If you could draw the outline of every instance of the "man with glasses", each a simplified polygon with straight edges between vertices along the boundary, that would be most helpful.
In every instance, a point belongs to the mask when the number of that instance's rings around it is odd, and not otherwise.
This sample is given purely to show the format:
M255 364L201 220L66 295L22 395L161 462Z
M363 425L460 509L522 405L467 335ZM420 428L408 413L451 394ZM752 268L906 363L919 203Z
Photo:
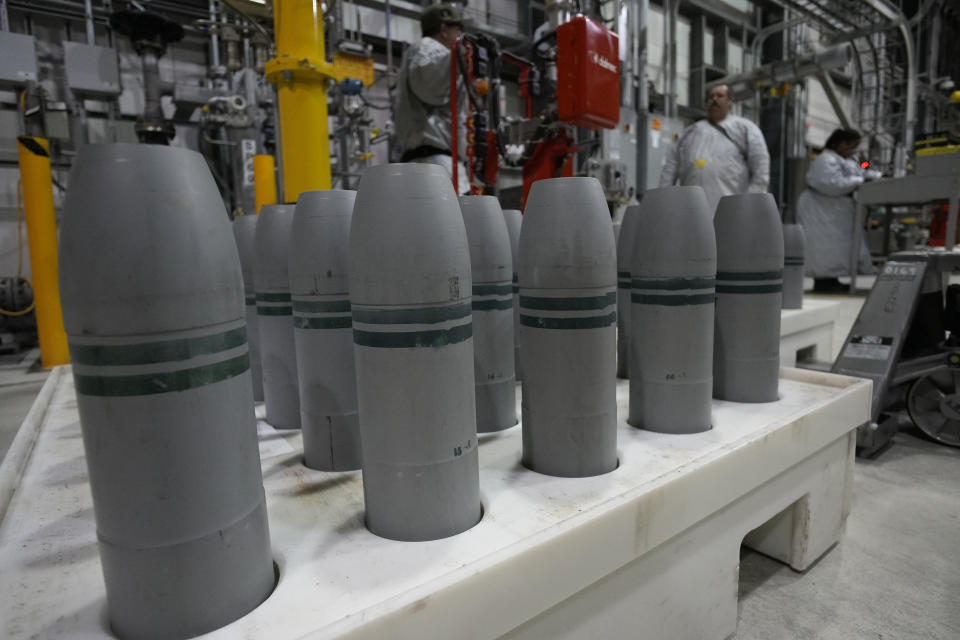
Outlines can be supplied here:
M451 157L451 74L450 67L452 46L463 31L464 16L459 6L451 4L434 4L425 8L420 18L422 39L408 48L404 54L397 80L397 96L395 112L397 153L394 160L442 165L452 176L453 166L458 167L458 183L462 191L467 191L469 187L464 166ZM457 105L465 105L466 95L461 90Z
M768 191L770 159L768 150L760 129L752 122L744 118L730 114L733 102L727 85L719 85L710 89L706 97L707 117L687 127L671 150L662 170L659 186L701 186L705 191L709 205L714 211L720 198L727 195L751 192L764 192Z

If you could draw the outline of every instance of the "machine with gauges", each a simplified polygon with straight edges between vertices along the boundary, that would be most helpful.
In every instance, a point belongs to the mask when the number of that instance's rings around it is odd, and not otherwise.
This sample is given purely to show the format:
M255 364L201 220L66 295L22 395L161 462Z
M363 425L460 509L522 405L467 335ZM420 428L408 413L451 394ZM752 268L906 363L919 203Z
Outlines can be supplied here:
M546 178L574 176L573 155L582 150L577 144L576 127L593 131L617 128L620 116L621 75L618 34L584 15L567 14L557 9L552 13L551 28L533 44L529 59L500 49L496 41L483 35L463 34L455 45L451 63L451 122L459 122L458 87L461 83L467 99L466 140L459 139L459 126L451 129L452 155L459 157L459 146L463 147L471 194L493 193L501 160L507 166L523 168L523 203L533 182ZM522 101L522 115L508 118L502 112L500 88L504 81L515 83ZM604 184L614 184L619 176L613 174ZM549 4L555 9L563 2ZM511 154L508 145L518 150Z

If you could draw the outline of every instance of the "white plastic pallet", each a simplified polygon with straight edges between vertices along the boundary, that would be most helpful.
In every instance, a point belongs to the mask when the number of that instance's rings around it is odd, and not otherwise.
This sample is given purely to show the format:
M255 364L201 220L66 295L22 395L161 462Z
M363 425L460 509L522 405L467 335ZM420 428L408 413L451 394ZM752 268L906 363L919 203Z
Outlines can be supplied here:
M783 369L780 402L758 405L714 402L715 429L698 435L674 436L637 430L621 422L619 436L620 468L607 475L584 479L561 479L536 474L520 466L520 427L480 438L481 489L485 515L477 527L457 536L432 542L406 543L380 539L364 529L361 473L326 473L309 470L300 464L300 435L261 427L261 452L275 558L281 578L271 597L247 616L208 636L217 639L330 637L375 638L605 637L724 638L736 631L738 548L748 531L750 544L803 570L838 540L848 513L856 426L869 418L870 382L829 374ZM109 638L104 591L70 368L55 369L0 469L0 638ZM620 381L618 395L620 418L627 416L628 386Z
M841 306L839 302L835 301L804 297L802 309L784 309L781 313L781 341L780 346L781 366L795 367L798 351L809 349L807 355L809 359L827 361L832 359L834 326Z

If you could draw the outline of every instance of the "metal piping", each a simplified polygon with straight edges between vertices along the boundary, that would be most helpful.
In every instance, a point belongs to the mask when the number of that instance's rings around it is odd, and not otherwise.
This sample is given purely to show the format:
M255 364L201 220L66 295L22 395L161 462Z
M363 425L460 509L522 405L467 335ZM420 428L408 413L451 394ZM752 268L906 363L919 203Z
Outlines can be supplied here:
M890 21L890 24L881 24L868 28L845 33L839 33L833 38L833 42L851 41L857 38L866 38L873 52L875 73L878 66L878 60L871 36L895 27L899 29L903 37L907 61L907 83L906 112L904 120L903 149L896 160L895 175L904 175L906 167L906 157L912 150L914 143L917 106L917 76L915 46L912 36L911 30L939 0L928 0L908 21L901 10L890 5L884 0L864 0L865 4ZM876 124L880 100L879 95L880 87L878 82L876 87L878 94L874 104L876 114L874 120ZM784 6L779 0L777 4Z
M7 9L7 0L0 0L0 31L6 32L9 31L9 21Z
M635 53L636 43L634 39L630 37L631 29L631 23L636 7L631 3L626 6L626 12L624 16L624 6L618 1L615 25L620 43L626 43L626 49L621 67L621 95L620 99L622 108L635 108L635 89L633 81L635 74L636 57Z
M151 122L165 122L161 103L161 94L158 55L155 50L147 48L143 51L142 58L144 89L144 120Z
M911 28L915 27L935 5L939 5L942 0L927 0L926 4L920 7L914 15L908 20L908 26Z
M867 136L866 131L862 129L864 125L864 121L858 121L862 133L869 143L876 135L876 124L879 120L880 88L880 84L878 81L873 88L875 95L873 102L873 128ZM834 39L835 42L850 41L853 48L854 56L854 61L857 67L857 76L860 80L861 91L865 93L865 86L862 81L864 74L863 64L861 60L860 52L852 41L852 38L846 38L842 36ZM868 37L865 39L869 47L873 63L874 74L876 77L876 71L879 67L879 59L876 47L872 39ZM863 115L861 111L858 115ZM862 99L860 103L862 106Z
M816 53L795 57L789 60L781 60L758 67L749 72L725 77L707 84L708 88L726 84L735 98L742 98L761 88L777 85L786 82L796 82L805 77L848 64L852 59L853 44L845 43L828 48Z
M345 16L344 10L345 0L337 0L330 6L329 4L326 10L332 17L332 23L327 31L327 38L325 38L325 47L329 50L325 51L325 56L330 57L332 53L329 49L331 48L331 43L338 44L346 39ZM360 29L359 12L358 8L355 17L356 21L355 26L355 33L359 33Z
M386 72L388 93L390 89L390 82L392 78L393 63L392 48L391 23L391 4L390 0L386 0L385 5L385 30L386 52Z
M917 71L913 37L910 29L911 23L907 21L902 11L889 5L885 0L864 0L863 1L889 20L899 29L904 40L906 57L907 79L906 111L903 136L903 151L895 160L894 172L896 176L903 176L906 171L907 156L913 152L915 137L915 129L917 114Z
M816 75L816 77L822 86L843 128L848 129L853 128L851 121L840 103L836 86L832 79L827 72L822 72Z
M863 93L863 75L864 77L863 63L861 59L860 53L855 44L851 43L853 50L853 61L856 69L853 81L853 88L851 92L851 104L859 106L862 102L859 97L859 93ZM858 107L856 114L857 119L856 125L861 128L861 133L869 145L872 135L868 135L862 129L862 123L859 118L862 114ZM805 114L807 107L803 106L804 112Z
M770 36L805 22L804 18L794 18L770 25L760 30L755 37L751 47L751 58L754 70L761 67L760 50L761 46L766 39ZM754 107L759 118L761 110L761 95L759 90L754 92Z
M786 29L807 22L802 18L796 18L788 20L768 26L760 30L755 37L751 47L751 52L752 58L755 68L761 66L759 57L761 45L768 37Z
M229 0L225 0L220 4L242 19L260 33L265 38L267 42L271 42L272 38L270 33L258 22L252 17L240 8L233 5Z
M792 2L788 2L784 0L769 0L774 4L782 9L796 12L806 16L816 23L832 32L837 31L838 27L832 22L828 21L829 18L837 22L838 18L825 13L823 8L818 5L814 5L821 13L813 12L810 7L802 5L798 5Z
M87 44L91 45L95 45L95 34L93 18L92 0L85 0L84 4L85 12L85 23Z
M217 33L218 26L217 13L217 4L216 0L210 0L208 5L209 9L210 35L211 61L211 65L215 72L220 67L219 40Z
M679 0L664 0L664 32L663 36L666 61L665 78L665 116L675 118L677 114L676 73L676 16L679 9Z
M636 76L637 82L637 105L636 182L636 190L638 195L646 191L647 177L647 152L650 124L648 120L649 98L649 91L647 85L646 65L647 59L647 27L649 7L649 0L639 0L634 6L635 13L633 22L634 28L632 39L636 42L637 50Z
M932 86L936 81L937 71L939 64L939 47L941 35L941 21L940 16L934 16L930 29L930 33L928 39L930 44L927 59L927 80ZM926 131L933 131L935 125L936 117L929 105L925 109L923 129Z

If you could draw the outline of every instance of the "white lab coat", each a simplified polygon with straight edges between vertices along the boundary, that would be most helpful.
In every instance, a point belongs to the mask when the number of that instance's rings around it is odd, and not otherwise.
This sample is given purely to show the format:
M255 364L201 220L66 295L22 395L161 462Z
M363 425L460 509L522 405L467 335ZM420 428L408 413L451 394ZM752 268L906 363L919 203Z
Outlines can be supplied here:
M704 189L710 209L714 212L721 196L751 192L768 192L770 156L762 133L753 122L739 116L729 115L715 126L705 119L688 126L670 151L662 170L659 183L661 187L677 184L684 186L700 186ZM720 132L716 127L721 127L727 135Z
M812 163L806 175L807 188L799 197L797 207L797 222L802 226L806 240L805 270L807 275L814 278L833 278L849 275L849 264L856 204L853 196L854 192L864 181L864 172L856 160L844 158L832 150L826 149ZM872 273L873 269L868 248L862 230L857 230L861 235L858 269L859 273Z

